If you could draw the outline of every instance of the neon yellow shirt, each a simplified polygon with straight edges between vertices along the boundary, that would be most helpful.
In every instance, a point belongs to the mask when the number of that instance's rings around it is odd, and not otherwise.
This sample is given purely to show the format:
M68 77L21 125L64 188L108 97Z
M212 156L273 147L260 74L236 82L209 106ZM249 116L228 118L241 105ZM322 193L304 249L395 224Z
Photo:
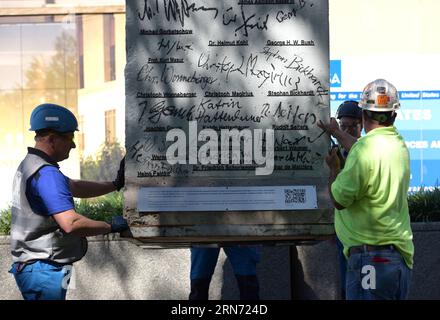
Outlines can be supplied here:
M350 247L364 244L377 245L393 244L400 252L409 268L413 267L414 246L412 240L413 236L411 228L407 199L410 175L409 164L409 154L403 139L394 127L376 128L357 141L351 149L344 167L330 188L335 200L346 209L335 212L335 228L338 237L344 245L344 253L348 258L348 251Z

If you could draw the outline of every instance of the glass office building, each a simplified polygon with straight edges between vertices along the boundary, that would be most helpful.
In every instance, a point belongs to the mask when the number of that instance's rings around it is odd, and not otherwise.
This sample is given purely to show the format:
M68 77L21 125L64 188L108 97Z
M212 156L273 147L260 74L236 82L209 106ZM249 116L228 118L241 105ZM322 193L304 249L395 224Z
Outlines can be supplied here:
M104 143L124 142L124 105L125 27L125 1L64 1L0 1L0 174L5 180L11 182L18 164L27 152L26 147L34 144L34 134L29 131L29 117L34 107L45 102L52 102L65 106L77 115L80 125L80 130L76 135L77 148L72 151L69 159L61 163L63 172L73 178L79 178L79 161L81 157L94 156ZM0 207L4 207L10 200L10 186L8 182L0 191Z

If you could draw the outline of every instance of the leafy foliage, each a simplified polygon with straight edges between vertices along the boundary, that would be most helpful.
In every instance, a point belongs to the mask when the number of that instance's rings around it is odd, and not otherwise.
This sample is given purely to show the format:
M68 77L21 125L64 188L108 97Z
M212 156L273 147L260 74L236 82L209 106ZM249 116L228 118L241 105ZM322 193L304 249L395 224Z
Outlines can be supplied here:
M408 203L411 221L417 222L440 221L440 189L437 185L434 189L428 189L422 188L418 191L410 194L408 197Z
M1 210L0 213L0 234L10 234L11 220L11 207L9 207L9 208Z
M75 206L76 212L89 218L95 220L109 221L112 216L118 215L122 215L123 211L123 194L120 192L114 192L107 195L91 199L83 199L76 201Z
M96 158L89 157L81 160L80 168L81 172L81 179L93 181L113 181L116 177L117 172L119 168L120 162L124 155L124 150L121 145L117 142L109 144L110 143L103 144Z

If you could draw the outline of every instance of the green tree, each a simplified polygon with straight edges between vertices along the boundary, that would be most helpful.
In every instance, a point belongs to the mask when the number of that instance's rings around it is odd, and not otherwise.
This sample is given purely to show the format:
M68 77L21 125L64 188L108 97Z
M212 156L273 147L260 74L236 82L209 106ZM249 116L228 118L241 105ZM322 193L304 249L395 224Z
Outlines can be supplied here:
M74 35L63 30L60 35L56 38L54 46L55 53L49 61L45 61L41 56L35 56L25 74L27 87L33 89L42 89L48 91L48 95L45 99L58 100L55 92L51 92L51 90L58 89L78 89L77 77L78 75L77 63L78 59L77 52L77 42Z
M98 181L111 181L115 179L120 163L124 155L124 150L121 145L117 142L113 143L109 143L103 144L98 153L96 158L88 157L84 159L81 159L80 167L81 175L81 179L87 180Z

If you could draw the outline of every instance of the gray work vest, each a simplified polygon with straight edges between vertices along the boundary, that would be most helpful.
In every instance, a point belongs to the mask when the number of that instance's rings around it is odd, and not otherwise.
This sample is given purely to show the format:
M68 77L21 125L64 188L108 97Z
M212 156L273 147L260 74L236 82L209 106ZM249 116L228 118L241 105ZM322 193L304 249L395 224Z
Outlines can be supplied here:
M28 154L18 167L16 174L14 178L13 193L11 235L11 251L13 258L13 262L27 262L35 260L47 260L64 264L69 264L79 260L84 256L87 250L87 239L67 234L59 227L53 217L40 215L34 212L29 204L26 194L26 187L28 179L32 177L41 167L48 165L54 166L37 155L32 154Z

